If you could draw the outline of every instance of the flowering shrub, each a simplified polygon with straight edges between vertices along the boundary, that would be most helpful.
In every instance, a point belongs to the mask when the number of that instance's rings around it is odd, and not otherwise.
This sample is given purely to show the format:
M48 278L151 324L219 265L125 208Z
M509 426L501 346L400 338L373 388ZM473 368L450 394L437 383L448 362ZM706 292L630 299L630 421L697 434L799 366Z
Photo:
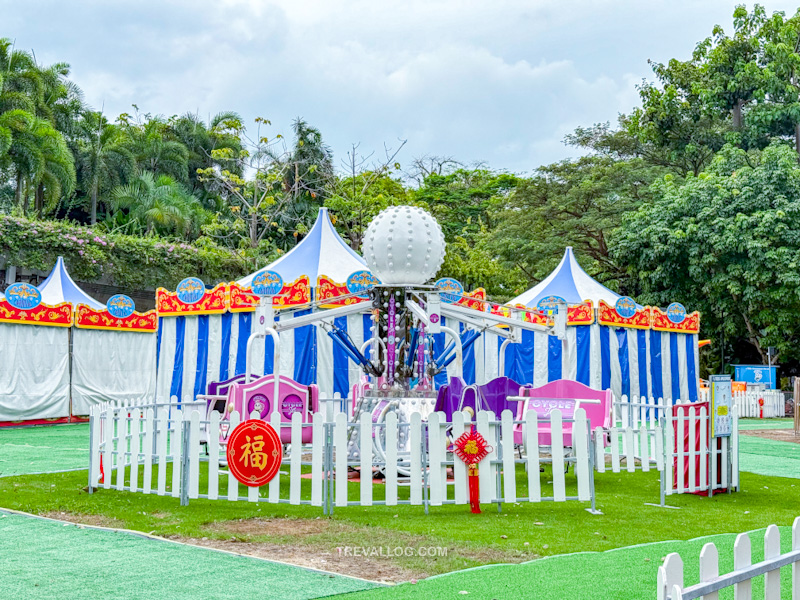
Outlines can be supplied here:
M199 276L206 284L238 279L253 270L242 256L216 245L208 239L202 239L195 245L177 242L170 242L160 238L98 233L89 228L81 227L58 221L36 221L0 215L0 255L4 256L10 265L47 272L52 268L58 256L63 256L71 275L77 280L92 281L102 279L120 287L131 289L151 289L158 286L173 290L184 277Z

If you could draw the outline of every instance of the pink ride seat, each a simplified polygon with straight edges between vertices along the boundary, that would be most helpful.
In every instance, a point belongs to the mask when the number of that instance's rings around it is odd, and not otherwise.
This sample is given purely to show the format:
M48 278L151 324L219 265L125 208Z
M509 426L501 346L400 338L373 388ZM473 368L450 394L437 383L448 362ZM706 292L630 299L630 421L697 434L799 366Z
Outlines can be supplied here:
M248 419L253 412L257 412L261 419L269 421L275 405L273 398L274 392L274 376L270 374L254 380L249 383L235 383L229 387L227 405L240 414L242 420ZM277 405L282 423L291 424L293 413L300 412L303 423L311 423L313 414L319 411L319 394L317 385L305 386L285 376L280 376ZM281 427L280 436L283 443L291 443L291 428ZM312 428L305 426L302 430L302 443L312 442ZM224 418L228 421L230 412L226 412ZM228 431L223 429L226 439Z
M520 402L517 411L516 420L523 420L527 410L534 410L538 417L539 444L547 446L552 445L551 435L550 412L556 409L560 410L564 419L573 419L575 410L579 408L584 409L592 431L597 427L609 428L611 424L612 394L610 390L596 390L576 381L561 379L536 388L520 387L520 396L525 397L525 401ZM573 423L563 423L564 447L572 447L572 431ZM515 444L522 444L522 425L516 425L514 432Z

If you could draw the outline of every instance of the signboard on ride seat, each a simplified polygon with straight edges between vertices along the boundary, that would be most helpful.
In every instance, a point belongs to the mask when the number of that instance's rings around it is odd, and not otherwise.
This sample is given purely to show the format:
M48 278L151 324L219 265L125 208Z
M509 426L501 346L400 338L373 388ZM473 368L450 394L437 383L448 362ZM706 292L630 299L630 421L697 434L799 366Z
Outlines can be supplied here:
M532 397L527 399L526 410L534 410L540 418L549 418L551 412L556 409L562 412L562 418L567 419L573 419L575 410L579 407L580 400L566 398L562 399L554 398L540 398Z
M249 487L258 487L264 485L273 479L278 472L282 461L282 446L281 441L274 428L265 422L257 419L251 419L243 422L236 427L231 434L226 447L226 454L229 470L238 481Z
M728 375L711 375L709 378L709 383L711 390L711 409L712 419L711 423L712 429L711 433L712 437L730 437L732 428L731 411L731 377Z

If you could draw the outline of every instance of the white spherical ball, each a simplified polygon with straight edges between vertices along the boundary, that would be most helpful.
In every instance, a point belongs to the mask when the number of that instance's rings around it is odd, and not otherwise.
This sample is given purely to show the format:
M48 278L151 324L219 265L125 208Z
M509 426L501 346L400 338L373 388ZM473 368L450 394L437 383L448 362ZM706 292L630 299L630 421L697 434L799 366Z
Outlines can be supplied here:
M434 277L444 260L445 250L444 236L438 223L428 212L416 207L400 206L385 209L374 218L367 228L365 238L372 241L364 252L364 257L370 270L384 285L416 285L425 284ZM393 261L392 242L399 242L407 249L403 261Z

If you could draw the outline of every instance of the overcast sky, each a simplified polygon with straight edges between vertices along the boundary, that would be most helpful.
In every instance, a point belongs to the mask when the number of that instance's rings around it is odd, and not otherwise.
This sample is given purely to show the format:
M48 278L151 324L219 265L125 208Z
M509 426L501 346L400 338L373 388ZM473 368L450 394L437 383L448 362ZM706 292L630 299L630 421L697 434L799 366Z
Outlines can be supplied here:
M320 129L339 161L355 141L364 153L409 140L397 160L406 165L421 155L447 155L469 164L479 160L494 168L522 173L576 153L562 144L563 136L577 126L614 120L637 103L636 83L652 76L647 60L666 61L671 57L688 58L696 42L709 35L715 23L730 29L734 2L714 0L551 0L505 1L407 0L400 2L349 0L226 0L136 1L93 0L0 0L0 36L14 39L18 47L35 50L39 62L66 61L72 65L72 77L85 92L87 103L113 117L137 104L142 111L166 115L197 112L204 118L223 110L237 110L249 125L257 115L272 120L272 133L288 133L293 118L300 116ZM765 8L793 13L800 2L767 1Z

